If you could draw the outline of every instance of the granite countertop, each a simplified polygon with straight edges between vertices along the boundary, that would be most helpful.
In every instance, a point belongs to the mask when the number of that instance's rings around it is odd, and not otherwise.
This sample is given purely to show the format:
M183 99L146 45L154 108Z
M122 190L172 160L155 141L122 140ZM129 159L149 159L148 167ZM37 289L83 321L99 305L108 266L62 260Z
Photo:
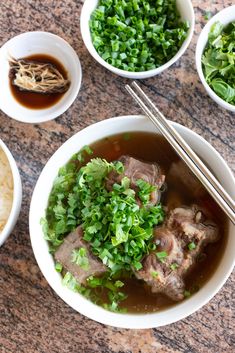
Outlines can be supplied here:
M60 299L50 287L37 266L31 247L28 226L28 215L31 196L37 179L45 163L61 144L76 132L93 123L114 116L141 113L125 92L124 85L128 80L115 76L96 63L88 53L82 41L79 28L79 19L83 0L6 0L0 2L0 45L19 33L35 30L44 30L57 34L69 42L79 55L83 70L83 77L81 90L76 100L67 112L55 120L43 124L29 125L12 120L0 111L0 136L8 145L17 161L23 181L23 203L19 219L13 232L6 242L0 249L0 353L31 353L35 352L46 353L66 352L71 353L91 353L100 352L146 353L155 352L164 353L195 352L228 353L235 352L235 301L234 297L235 275L231 275L221 291L204 307L189 317L177 323L168 326L150 330L128 330L109 327L95 322L77 313ZM141 81L149 89L151 97L168 118L187 126L201 135L219 151L234 172L235 168L234 151L234 115L222 109L212 101L206 93L197 75L194 58L196 40L201 29L206 22L204 15L209 9L213 14L223 8L233 4L234 0L193 0L196 17L196 24L194 37L185 55L174 65L159 76Z

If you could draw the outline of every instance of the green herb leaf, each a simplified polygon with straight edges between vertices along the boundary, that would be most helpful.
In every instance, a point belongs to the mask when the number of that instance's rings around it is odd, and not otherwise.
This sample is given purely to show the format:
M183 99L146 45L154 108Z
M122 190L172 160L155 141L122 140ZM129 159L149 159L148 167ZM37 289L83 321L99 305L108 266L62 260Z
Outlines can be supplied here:
M235 54L234 50L235 46L235 22L231 22L230 24L225 27L219 22L215 22L211 27L210 32L208 36L208 42L203 54L202 59L202 65L204 74L206 81L216 94L225 101L231 104L235 105Z
M124 286L124 283L122 281L118 280L117 280L114 285L116 286L114 287L120 288Z
M47 213L47 219L42 221L45 236L51 243L53 247L60 245L65 235L79 224L83 224L84 235L84 239L90 243L92 252L101 259L104 264L114 273L122 269L130 271L133 267L137 270L142 268L141 260L149 251L154 250L154 246L151 241L154 226L163 222L164 218L164 213L161 205L152 206L143 204L141 208L137 203L135 191L130 188L130 179L124 176L119 184L114 184L111 193L107 190L105 185L107 176L109 172L114 170L118 173L123 173L124 165L120 162L110 163L100 158L93 159L80 169L75 168L72 173L72 167L76 156L75 154L72 161L61 169L54 188L51 193ZM138 182L141 193L148 199L154 187L141 180ZM81 260L80 253L74 253L74 261L83 261L82 266L87 268L86 259ZM65 182L69 177L69 183Z
M72 253L72 262L76 264L82 268L83 270L88 271L90 266L89 264L89 260L87 256L87 253L85 248L82 247L78 249L74 249Z
M62 264L57 262L55 265L55 268L57 272L62 272L63 267Z
M161 252L156 252L156 256L158 259L159 260L162 262L164 262L164 260L165 260L167 256L167 252L163 251Z
M196 248L196 244L193 242L192 242L188 244L188 249L191 251L195 249Z
M172 263L170 266L171 270L173 270L173 271L177 269L179 266L177 263Z
M154 279L158 277L158 275L159 275L157 271L151 271L151 275Z

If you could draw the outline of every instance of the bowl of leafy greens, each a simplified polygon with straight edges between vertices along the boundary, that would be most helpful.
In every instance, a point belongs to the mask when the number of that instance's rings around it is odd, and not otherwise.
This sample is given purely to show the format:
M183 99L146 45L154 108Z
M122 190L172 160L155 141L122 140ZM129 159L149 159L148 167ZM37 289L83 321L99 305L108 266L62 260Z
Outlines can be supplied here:
M235 112L235 4L221 11L211 18L202 31L198 39L196 51L196 64L198 73L202 83L210 97L218 104L224 108Z
M144 0L126 1L120 0L116 1L112 0L86 0L82 9L80 23L82 38L88 50L95 60L109 70L120 76L135 79L141 79L154 76L162 72L176 62L183 54L187 48L193 35L195 18L192 4L190 0L160 0L156 1L152 0L142 1Z

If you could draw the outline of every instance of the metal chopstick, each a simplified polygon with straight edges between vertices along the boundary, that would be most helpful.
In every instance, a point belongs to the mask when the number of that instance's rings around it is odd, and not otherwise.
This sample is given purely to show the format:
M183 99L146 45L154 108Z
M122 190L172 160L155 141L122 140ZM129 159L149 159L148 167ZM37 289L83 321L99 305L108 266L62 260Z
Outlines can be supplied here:
M135 82L131 85L138 91L138 95L129 85L126 85L126 89L138 104L142 108L145 113L168 141L178 154L204 186L211 195L229 217L233 224L235 224L235 204L232 199L219 183L213 175L205 165L185 141L168 122L161 112L158 109ZM138 96L141 95L142 99ZM154 112L153 114L152 109Z
M158 118L158 119L173 136L180 145L189 156L197 165L201 171L213 185L215 188L217 190L230 206L235 213L235 203L218 181L197 155L175 129L174 127L169 124L164 116L139 86L135 81L132 84L136 89L140 95L149 105L153 110Z

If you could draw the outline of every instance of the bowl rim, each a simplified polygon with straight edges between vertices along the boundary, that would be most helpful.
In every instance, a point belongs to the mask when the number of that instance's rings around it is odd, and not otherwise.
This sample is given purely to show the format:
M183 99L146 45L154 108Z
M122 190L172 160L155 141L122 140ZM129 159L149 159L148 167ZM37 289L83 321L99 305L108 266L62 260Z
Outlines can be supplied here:
M205 49L208 42L208 35L210 31L212 25L217 21L220 21L224 26L232 22L230 21L226 21L226 19L223 23L223 15L227 16L225 15L228 13L235 13L235 5L231 5L231 6L225 8L214 15L206 24L201 31L197 41L195 55L196 66L198 74L203 85L207 92L214 101L222 107L233 112L235 112L235 105L233 105L227 102L217 95L212 89L206 81L202 68L202 62L201 60ZM201 45L203 41L206 36L205 45ZM234 16L234 21L235 19L235 14Z
M168 68L172 65L184 54L190 43L194 32L195 22L195 15L193 7L191 0L186 0L190 8L190 13L191 21L189 29L188 34L183 43L175 55L168 61L162 65L157 68L145 71L137 72L133 72L120 69L108 63L99 55L94 46L91 39L90 34L88 40L86 34L86 27L87 23L84 19L88 6L89 0L85 0L81 10L80 23L80 29L83 41L87 49L92 57L100 64L107 69L120 76L124 76L131 79L142 79L147 77L151 77L161 73L163 71Z
M73 141L79 141L78 136L84 135L90 132L96 133L97 129L101 130L104 127L118 123L123 124L124 119L128 123L138 120L139 125L144 121L148 120L145 116L139 115L130 115L126 116L121 116L104 120L93 124L81 130L71 137L63 144L59 148L51 157L43 169L36 184L32 197L30 207L29 219L30 237L34 255L41 271L49 284L61 299L75 310L91 319L106 325L130 329L139 329L152 328L167 325L183 319L198 310L210 300L219 290L223 285L229 276L233 268L235 261L234 257L227 267L226 275L219 282L207 295L201 293L206 283L201 290L192 297L173 307L156 313L144 314L122 314L110 312L94 304L86 299L78 293L74 293L67 288L62 286L61 279L56 285L55 276L60 275L54 271L52 275L49 273L48 268L45 264L45 257L42 258L40 251L38 253L36 232L34 230L34 218L33 213L38 204L38 200L37 195L40 191L40 185L43 175L45 175L49 164L53 164L53 159L58 159L63 150L67 150L69 146L73 144ZM222 157L206 140L190 129L175 122L170 122L179 132L183 131L191 136L195 136L198 142L203 144L212 151L216 158L223 166L229 176L233 185L235 191L235 179L230 169ZM176 315L177 308L181 308L185 309ZM140 130L137 126L136 131L150 131L148 130ZM164 317L165 313L168 313L168 319ZM75 299L74 295L79 296L79 300ZM194 297L193 306L191 301ZM94 137L93 142L97 141ZM45 245L46 240L42 241Z
M12 154L7 146L3 141L4 140L0 139L0 146L5 154L8 160L10 167L12 175L13 181L13 194L12 205L10 213L8 217L8 219L1 233L0 234L0 246L2 245L11 233L12 230L18 218L20 212L22 200L22 184L21 179L17 165L15 160Z
M75 100L79 92L81 87L82 77L82 69L81 64L79 58L77 54L73 48L66 40L59 36L53 33L45 31L30 31L21 33L11 38L2 45L0 49L0 53L6 49L10 42L19 41L28 37L40 36L49 38L52 42L56 42L61 44L66 50L67 56L73 59L76 64L74 67L76 68L75 83L73 91L71 86L65 94L68 93L65 101L60 108L55 107L60 104L64 97L64 96L57 102L51 107L46 108L42 109L30 109L20 104L21 108L28 112L31 112L31 116L27 118L19 118L15 112L6 110L0 102L0 108L6 115L15 120L25 123L33 124L46 122L54 119L58 117L68 110ZM40 111L40 116L34 117L35 110L36 112ZM50 113L50 108L56 108L52 111ZM16 100L14 101L19 104Z

